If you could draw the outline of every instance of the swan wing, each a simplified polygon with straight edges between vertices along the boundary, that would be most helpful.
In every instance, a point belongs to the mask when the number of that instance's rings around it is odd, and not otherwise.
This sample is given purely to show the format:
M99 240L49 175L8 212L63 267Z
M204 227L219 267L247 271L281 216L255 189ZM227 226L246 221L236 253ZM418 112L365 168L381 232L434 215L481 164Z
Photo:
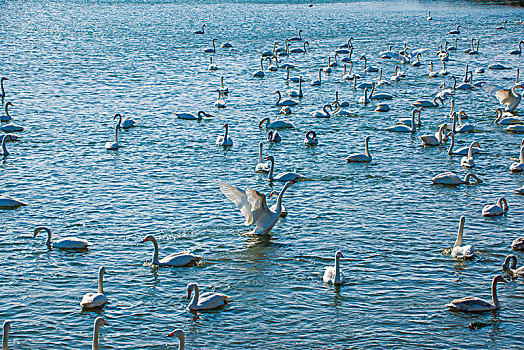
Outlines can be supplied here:
M323 277L323 282L326 283L333 283L334 281L335 275L335 271L333 266L327 266L326 265L325 270Z
M224 195L234 203L241 212L246 219L245 225L249 225L253 223L253 218L251 205L245 193L237 187L226 183L219 180L220 189ZM265 196L264 198L264 204L265 202Z
M161 266L185 266L191 264L192 262L200 260L201 257L197 255L192 254L188 252L182 252L178 253L174 253L167 256L161 259L159 262Z
M256 225L260 222L265 222L267 217L269 216L270 212L268 208L265 195L260 193L259 192L248 187L246 190L247 199L251 207L252 223Z
M90 245L88 241L87 240L74 237L70 237L72 238L66 238L58 240L53 241L53 247L57 248L66 249L83 249Z
M207 292L209 293L204 293L200 296L198 301L197 308L201 310L209 309L213 309L221 306L227 303L229 297L223 294L219 293L215 293Z
M455 311L466 311L473 312L477 311L478 312L493 309L494 307L492 304L485 300L477 297L467 297L453 300L451 303L445 305Z

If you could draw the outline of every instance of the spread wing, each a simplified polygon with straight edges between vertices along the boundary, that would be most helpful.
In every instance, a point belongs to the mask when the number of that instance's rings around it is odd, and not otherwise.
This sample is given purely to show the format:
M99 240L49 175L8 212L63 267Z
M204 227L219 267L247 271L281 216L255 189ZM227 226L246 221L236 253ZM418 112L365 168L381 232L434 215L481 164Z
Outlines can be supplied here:
M263 223L270 212L267 206L266 200L266 196L248 187L246 191L247 200L251 206L251 212L253 220L253 224L257 225L259 223Z
M253 217L252 212L251 205L245 193L241 190L235 186L226 183L219 180L219 185L220 189L228 199L229 199L235 204L242 214L246 219L245 225L249 225L253 223ZM265 196L264 198L264 204L265 202Z
M504 89L498 86L489 84L483 84L482 87L487 91L495 95L495 96L499 101L502 104L508 103L508 98L512 97L511 96L511 90L509 89Z

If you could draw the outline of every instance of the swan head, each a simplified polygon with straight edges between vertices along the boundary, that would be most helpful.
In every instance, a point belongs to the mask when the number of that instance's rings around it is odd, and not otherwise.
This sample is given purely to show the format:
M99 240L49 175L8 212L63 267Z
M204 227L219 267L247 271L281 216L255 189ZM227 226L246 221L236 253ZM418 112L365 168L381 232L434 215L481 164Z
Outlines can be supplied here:
M11 325L10 321L6 321L8 320L4 321L3 326L4 331L10 332L9 331Z
M477 141L475 141L471 143L470 147L475 147L475 146L479 149L481 149L480 146L479 142Z
M274 162L274 157L270 155L270 156L265 157L264 160L268 160L272 162Z
M114 120L117 118L121 118L122 116L118 113L116 114L115 115L113 119Z
M183 330L179 329L177 329L167 335L165 336L168 337L176 337L180 339L186 338L185 337Z
M369 141L370 140L370 136L366 136L365 139L365 141Z
M226 123L222 126L227 129L228 128L228 124Z
M186 288L187 293L188 297L188 299L190 298L192 293L195 288L199 288L198 287L195 283L189 283Z
M337 251L335 255L336 259L343 258L344 258L344 257L341 251Z
M8 101L6 104L6 108L8 106L12 106L14 105L10 102L12 101Z
M108 324L103 317L99 317L95 319L94 323L95 327L98 327L102 325L108 325Z
M1 79L1 83L2 82L6 80L10 80L8 78L4 77L2 77Z
M515 268L516 266L516 256L512 254L511 254L506 257L502 267L502 270L505 271L509 269L510 267L510 262L514 261L514 263L512 266L512 268Z
M468 115L464 112L466 111L462 110L459 112L459 116L464 116L468 117Z
M140 242L143 243L150 241L156 241L156 240L153 235L148 235L143 239L144 240Z
M107 273L105 267L103 266L102 265L99 269L99 274L105 274Z
M270 121L270 118L266 117L267 118L263 118L259 123L259 128L261 128L264 123L267 122L269 125Z
M40 231L44 230L49 233L50 231L50 229L44 226L37 226L34 230L34 237L32 238L35 238Z
M498 282L502 282L507 283L507 280L503 277L499 275L497 275L497 276L493 278L492 284L496 284Z

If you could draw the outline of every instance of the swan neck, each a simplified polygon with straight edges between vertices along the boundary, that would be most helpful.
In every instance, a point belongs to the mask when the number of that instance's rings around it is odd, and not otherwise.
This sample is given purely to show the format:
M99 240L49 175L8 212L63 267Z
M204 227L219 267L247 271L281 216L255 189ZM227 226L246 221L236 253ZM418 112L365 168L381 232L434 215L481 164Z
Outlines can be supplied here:
M463 232L464 226L464 221L462 220L461 219L458 231L457 238L455 243L454 248L457 247L461 247L462 245Z
M415 133L416 128L415 127L415 116L416 110L413 110L412 115L411 133Z
M451 136L451 142L450 146L448 150L448 155L452 155L453 154L454 142L454 133L452 132L450 136ZM454 127L453 128L454 130Z
M365 153L367 157L371 158L369 151L368 145L369 141L369 140L367 137L365 140Z
M8 153L6 145L6 141L8 136L6 134L2 139L2 145L1 143L3 155L7 155L10 153Z
M276 92L278 95L278 101L276 103L277 107L281 101L281 95L280 91L277 90Z
M495 278L492 283L491 290L492 288L492 300L493 304L497 309L500 308L500 303L498 299L496 287L497 285L497 281Z
M229 125L225 124L224 140L225 143L227 141L228 133L228 126Z
M189 308L196 308L199 298L199 290L198 285L194 284L193 285L193 294L191 300L189 304Z
M521 164L524 163L524 146L522 146L520 152L520 162Z
M93 332L93 335L92 350L99 350L99 325L96 321Z
M157 242L156 239L153 238L152 243L153 241L154 247L154 253L152 263L158 265L159 265L159 247Z
M287 189L287 188L291 186L292 182L287 182L280 192L277 198L276 208L276 212L280 213L281 209L282 200L284 193Z
M184 350L185 346L185 338L184 334L180 334L178 337L179 341L179 350Z
M340 261L339 263L340 258L337 253L335 260L335 277L334 282L335 284L339 284L341 280L340 273Z
M472 143L469 147L468 152L468 158L472 158L473 154L473 145Z
M102 269L99 270L98 283L98 293L104 294L103 287L103 276L104 270Z
M10 104L8 103L6 103L5 108L5 112L6 116L10 117L8 110L8 108ZM3 91L3 88L2 89Z
M115 141L117 144L118 140L119 125L119 123L115 128Z
M0 95L1 97L5 97L4 83L3 85L4 80L2 79L0 82L1 91L1 95ZM520 47L520 42L519 44L519 49Z
M45 230L47 234L47 236L46 245L50 246L52 243L52 234L51 230L47 228L43 228L43 230Z
M270 166L270 170L268 175L268 179L271 180L273 180L274 163L274 159L272 158L270 158L271 165Z
M259 144L259 155L258 162L259 164L262 163L262 158L263 148L263 144L261 141Z
M2 349L3 350L8 350L8 335L9 331L8 326L7 327L4 323L3 332Z

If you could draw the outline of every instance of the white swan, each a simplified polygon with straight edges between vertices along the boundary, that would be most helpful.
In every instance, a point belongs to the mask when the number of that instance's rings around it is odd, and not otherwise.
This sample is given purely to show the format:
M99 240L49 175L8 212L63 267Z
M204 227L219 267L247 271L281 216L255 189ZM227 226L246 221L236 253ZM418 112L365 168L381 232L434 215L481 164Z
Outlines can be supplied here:
M430 78L434 78L438 77L438 73L435 71L433 71L433 62L430 62L430 71L428 75Z
M349 155L346 159L347 162L366 163L368 163L372 161L372 157L369 152L369 148L368 145L370 137L371 136L366 136L365 141L365 154L361 154L357 153Z
M190 297L191 299L188 305L188 310L210 310L215 309L224 305L229 301L229 297L224 294L214 292L210 292L204 293L200 296L198 285L195 283L191 283L187 285L188 300ZM192 299L191 296L192 292L194 292Z
M273 177L274 167L274 157L272 156L267 156L264 160L269 160L271 164L270 170L268 176L268 181L294 182L305 179L305 177L295 172L287 172L279 173L278 175L274 176Z
M292 37L287 40L291 41L301 41L303 40L301 36L302 30L299 30L298 32L298 36L296 37Z
M282 100L281 92L278 90L277 90L273 93L278 94L278 101L274 104L277 106L294 106L298 104L298 101L291 99L286 99Z
M520 237L516 239L512 242L511 248L514 250L524 250L524 237Z
M118 123L115 127L115 138L113 142L107 142L105 145L105 149L110 150L118 150L119 148L118 138L119 126L120 124Z
M269 162L263 163L263 142L259 142L259 152L258 163L255 168L255 172L260 172L267 173L270 171L271 165Z
M271 50L267 50L262 52L261 55L263 57L267 57L276 56L276 48L278 44L277 42L274 42L273 49Z
M152 264L162 267L172 266L175 267L180 267L187 266L201 259L201 256L195 255L188 251L184 251L179 253L174 253L167 256L159 260L159 249L158 244L155 238L151 235L147 235L141 243L145 242L150 241L154 244L154 253L152 261Z
M48 232L47 233L47 239L45 243L46 245L54 248L63 249L86 249L90 244L87 240L75 237L70 237L52 241L52 233L50 229L44 226L37 226L34 230L34 239L41 230Z
M524 123L524 122L521 118L517 117L510 112L506 112L501 108L497 108L496 110L496 114L497 118L495 119L494 123L502 125L509 125L520 124Z
M360 58L360 60L364 60L364 72L377 72L380 70L377 67L369 65L371 66L368 66L367 63L367 59L365 55L362 55Z
M179 339L179 350L184 350L185 348L185 335L182 329L176 329L175 330L168 334L167 337L175 337Z
M414 109L412 113L415 112L413 113L417 114L417 121L415 125L419 127L422 126L421 121L421 111L425 110L421 107L418 109ZM399 124L403 124L409 127L411 127L413 126L412 122L412 118L399 118L398 123Z
M294 98L298 97L299 98L303 98L302 83L302 76L298 77L299 89L298 91L294 90L291 89L286 91L286 94L291 97Z
M99 350L99 327L102 325L108 325L106 321L101 317L97 317L94 322L93 339L92 346L92 350Z
M312 86L321 86L321 74L323 70L322 69L321 67L319 70L319 72L318 79L316 80L312 80L310 84Z
M107 303L108 299L104 294L103 287L103 274L107 272L104 267L100 266L98 274L98 291L95 293L86 293L83 297L80 303L81 307L87 309L104 307L103 306Z
M220 92L222 95L226 95L230 93L229 88L224 86L224 76L221 76L221 87L217 90L219 90L219 94Z
M508 274L512 277L523 277L524 275L524 266L521 267L517 269L516 267L517 263L517 259L515 255L511 254L506 257L504 262L502 268L503 271ZM511 261L511 265L510 267L510 263Z
M504 30L506 29L506 25L507 21L505 20L504 19L503 24L504 25L496 27L495 29L500 30Z
M439 100L443 107L444 103L441 97L436 97L432 99L434 100L427 100L419 99L412 103L413 106L417 107L421 107L430 108L439 107L439 105L437 102Z
M6 145L6 141L13 141L13 137L10 135L4 135L2 138L0 156L6 157L10 154L7 149Z
M390 85L391 83L389 81L385 80L382 79L382 71L383 73L382 67L379 71L379 78L377 82L377 86L381 87L379 86Z
M339 90L335 91L335 101L331 103L333 104L331 105L337 105L337 104L341 107L347 107L349 106L349 102L345 101L340 102L339 99L338 95L338 91Z
M485 206L482 210L482 216L500 216L506 213L507 212L509 208L506 201L504 197L500 197L502 198L499 198L496 204L490 204Z
M212 118L213 116L203 111L198 111L196 117L194 114L190 113L176 113L174 114L178 117L176 118L187 120L197 120L199 121L203 119L204 117L208 118Z
M233 46L232 44L228 42L225 42L221 44L221 47L224 48L232 48Z
M4 77L3 76L0 80L0 87L1 89L0 98L3 99L7 96L6 95L4 88L4 81L9 80L8 78Z
M524 141L523 139L521 146L520 152L520 156L519 161L512 163L509 168L511 172L523 172L524 170Z
M124 118L124 120L120 114L116 114L113 119L114 120L117 118L119 118L118 126L121 128L127 129L132 127L133 125L134 127L135 122L134 120L127 117Z
M465 133L473 131L475 127L471 124L467 122L465 123L462 122L462 118L461 117L466 114L462 109L458 114L454 111L452 115L453 119L453 123L452 130L455 133ZM457 128L457 115L459 124Z
M505 128L505 131L519 133L524 133L524 125L510 125Z
M424 147L425 146L438 146L442 144L443 142L443 135L446 131L447 126L446 123L445 123L440 126L438 131L433 135L421 135L420 137L423 142Z
M253 72L253 77L264 77L265 73L264 74L263 66L264 58L261 58L260 63L260 70L259 70L254 73Z
M475 141L471 143L469 147L467 156L464 156L461 160L461 166L468 167L466 168L471 168L475 166L475 163L473 157L473 147L477 146L477 148L480 148L480 144L476 141Z
M259 128L261 128L266 122L266 128L269 129L285 129L294 128L294 125L290 122L286 120L282 120L278 119L272 122L271 121L269 117L264 117L259 123Z
M316 132L312 131L308 131L305 136L304 143L305 144L311 146L318 145L318 141Z
M422 64L419 59L419 58L421 55L421 53L419 53L414 57L416 57L416 61L414 61L411 65L414 67L418 67L422 65Z
M27 203L21 201L4 194L0 195L0 209L12 209L17 208L21 206L27 206Z
M329 104L325 104L321 110L317 110L311 113L312 118L313 117L322 118L330 118L331 116L330 112L327 111L328 107L332 112L332 106Z
M222 98L223 94L219 91L221 90L219 89L214 90L214 91L219 93L218 99L214 102L214 107L219 108L226 108L226 103Z
M279 219L282 208L282 199L284 192L293 184L292 180L286 183L278 195L275 210L268 209L265 195L262 194L248 187L246 188L245 192L236 187L223 182L219 180L219 185L221 190L227 198L231 200L237 207L245 218L245 225L254 225L255 229L251 232L258 235L263 235L269 233L269 232Z
M517 88L524 88L524 84L518 84L514 85L511 89L504 89L497 86L484 83L482 86L485 90L495 95L495 96L504 107L506 111L514 111L519 104L522 98L521 95L517 94L516 91Z
M470 178L473 177L476 181L478 183L482 183L482 181L475 175L471 173L466 174L465 178L463 180L458 177L455 173L451 172L445 172L437 175L433 178L432 179L433 184L452 185L469 184Z
M392 76L390 78L391 81L396 82L401 80L401 76L399 74L400 68L397 64L395 67L395 74Z
M515 55L521 55L522 51L521 44L524 43L524 40L520 40L518 44L518 49L512 50L510 53L510 54Z
M448 48L447 47L447 51L457 51L458 49L457 44L458 38L455 38L454 42L454 46L452 46Z
M322 69L324 73L329 74L332 72L331 63L330 57L328 57L328 65Z
M492 283L491 292L492 290L492 303L483 299L476 297L467 297L459 299L454 300L448 304L444 305L452 311L467 312L484 312L496 310L500 309L501 306L497 296L496 288L497 282L508 282L501 276L497 276L493 278Z
M451 252L451 257L459 259L468 259L473 257L474 253L473 249L471 245L462 246L463 231L465 222L465 217L461 215L460 221L459 228L456 241L454 246Z
M432 20L432 18L429 10L428 13L427 20L429 20L427 21Z
M449 73L450 72L446 70L446 64L444 60L441 61L443 67L442 68L440 72L438 73L442 76L447 76Z
M277 130L270 130L268 133L267 137L267 141L270 142L277 143L282 141L281 136L279 135Z
M416 109L413 109L412 114L411 122L411 126L408 126L404 124L398 124L387 128L386 130L392 132L404 132L415 133L416 129L415 120L415 114L420 111Z
M213 48L209 48L204 50L205 53L215 53L216 51L215 42L218 40L216 39L212 39L212 44Z
M447 34L450 34L455 35L460 34L460 30L461 26L459 24L456 29L457 30L452 30Z
M451 132L447 135L451 135L451 142L450 146L448 150L448 155L460 155L464 156L468 154L469 154L469 147L463 147L455 151L453 150L454 146L454 134L455 133ZM473 147L475 148L472 148L472 154L474 154L478 153L481 149L477 147Z
M364 96L362 96L358 99L358 103L362 103L362 104L366 105L371 102L369 98L368 97L367 92L368 94L368 88L365 88L364 91Z
M292 113L291 107L289 106L282 106L280 109L280 114L285 114L283 115L290 114Z
M372 88L371 92L369 96L369 99L381 100L388 99L393 99L394 97L393 95L386 93L374 93L375 91L375 82L372 82Z
M12 117L10 115L8 111L8 107L13 105L12 104L9 100L5 105L5 115L1 115L0 117L0 121L3 122L7 122L11 121Z
M335 262L334 266L326 266L325 271L323 277L323 282L335 285L343 284L347 280L340 268L340 258L344 258L341 252L337 251L335 255Z
M309 42L307 41L306 40L303 44L303 48L295 48L290 50L289 52L292 53L307 53L306 46L306 45L309 46Z
M228 125L227 123L222 126L226 129L223 136L218 136L216 140L216 145L221 146L227 147L228 146L232 146L233 144L232 138L228 136Z
M203 25L202 26L201 30L199 30L192 33L195 34L204 35L205 33L205 27L206 25L205 24Z
M449 78L449 79L453 79L454 83L453 84L453 90L472 90L476 87L473 84L469 83L462 83L458 85L457 86L456 77L453 75L452 74Z
M217 65L213 63L213 57L210 57L210 63L208 67L208 70L218 70L218 69Z
M488 69L497 70L509 70L513 68L506 66L502 64L496 63L497 64L492 64L488 66Z

